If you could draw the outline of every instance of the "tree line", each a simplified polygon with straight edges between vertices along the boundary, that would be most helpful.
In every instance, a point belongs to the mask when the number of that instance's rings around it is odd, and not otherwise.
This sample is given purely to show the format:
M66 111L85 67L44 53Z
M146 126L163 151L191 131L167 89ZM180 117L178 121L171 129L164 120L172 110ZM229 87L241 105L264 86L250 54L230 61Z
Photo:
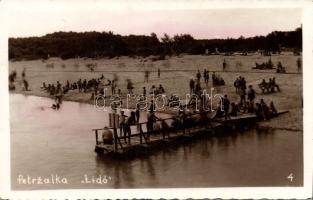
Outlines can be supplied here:
M290 48L300 50L302 49L302 28L298 28L292 31L274 31L265 36L258 36L246 38L242 36L238 38L216 39L196 39L189 34L182 34L171 37L166 33L159 39L155 33L148 35L130 35L124 36L110 32L57 32L38 37L14 38L9 38L9 59L19 60L24 59L28 60L37 59L46 59L49 57L60 57L63 59L82 57L96 58L101 57L107 57L111 58L117 56L141 56L145 57L151 55L158 55L161 57L168 55L178 55L183 53L188 54L198 54L222 52L248 52L260 50L279 52L282 47Z

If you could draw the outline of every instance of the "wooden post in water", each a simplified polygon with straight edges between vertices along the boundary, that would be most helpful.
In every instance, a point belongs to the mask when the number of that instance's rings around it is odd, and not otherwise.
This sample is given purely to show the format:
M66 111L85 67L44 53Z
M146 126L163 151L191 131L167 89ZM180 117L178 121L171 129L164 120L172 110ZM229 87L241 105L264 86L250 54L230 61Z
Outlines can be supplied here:
M165 121L166 120L162 120L162 125L161 123L162 127L162 131L161 129L162 133L163 140L165 140L165 129L163 125L164 125Z
M95 132L96 140L96 145L98 145L98 130L96 128Z
M117 144L117 139L118 135L117 137L117 131L115 119L116 117L116 113L113 113L113 131L114 135L113 133L114 139L114 151L116 152L118 147Z
M142 124L140 124L140 131L139 129L140 135L140 144L142 144L142 140L143 134L142 136L143 133L142 128Z

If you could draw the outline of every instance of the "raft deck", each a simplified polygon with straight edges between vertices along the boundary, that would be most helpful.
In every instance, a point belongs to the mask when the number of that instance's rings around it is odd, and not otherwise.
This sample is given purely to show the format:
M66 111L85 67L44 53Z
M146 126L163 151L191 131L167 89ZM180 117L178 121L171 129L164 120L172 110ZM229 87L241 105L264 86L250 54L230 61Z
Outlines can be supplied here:
M132 134L129 136L121 136L119 128L115 127L109 127L113 132L113 144L105 144L99 140L99 132L104 129L93 129L96 137L96 142L95 151L100 155L105 154L122 155L134 152L143 152L150 149L164 145L171 145L171 143L175 143L187 140L190 140L199 136L207 135L218 132L220 130L225 130L225 127L229 127L233 128L239 125L250 125L258 121L257 115L252 114L244 114L228 119L223 118L213 119L208 119L200 123L194 124L191 126L184 126L177 129L169 128L163 128L149 132L146 130L147 122L140 123L131 126L131 130ZM157 120L157 123L162 124L165 122L169 124L176 118L174 117L170 118ZM287 111L282 111L277 113L276 117L282 114L289 112ZM202 113L196 113L191 115L196 115L200 116Z

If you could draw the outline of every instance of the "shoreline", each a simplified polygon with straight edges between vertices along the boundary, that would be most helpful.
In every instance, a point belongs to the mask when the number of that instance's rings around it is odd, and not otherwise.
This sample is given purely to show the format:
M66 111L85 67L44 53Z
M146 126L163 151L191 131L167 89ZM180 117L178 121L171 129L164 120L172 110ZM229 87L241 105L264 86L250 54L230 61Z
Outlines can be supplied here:
M16 90L9 93L15 94L30 95L49 98L53 100L55 96L51 96L41 88L43 81L47 84L55 84L58 80L61 84L65 84L67 80L71 83L77 82L80 78L88 80L99 77L103 74L105 79L113 80L114 78L118 79L116 88L121 90L123 104L121 108L126 108L127 78L133 82L133 94L142 94L144 86L148 93L154 84L157 88L161 83L168 97L174 94L179 96L181 100L185 98L185 94L190 92L189 83L190 79L195 79L195 71L200 70L201 75L204 69L209 70L212 77L212 71L216 71L218 76L222 77L225 81L225 86L213 86L211 77L207 86L201 78L201 87L209 92L211 87L215 89L214 94L218 93L222 95L226 94L231 102L238 103L240 98L233 85L234 81L239 75L246 79L247 86L251 84L256 92L255 103L263 99L268 104L273 101L277 110L289 110L290 113L282 116L278 119L262 122L265 126L303 130L303 75L297 71L297 67L296 62L299 57L291 54L283 54L271 57L272 63L282 62L282 65L288 70L286 74L275 73L275 71L262 71L252 69L256 62L260 63L265 62L270 58L259 55L243 56L237 55L228 57L219 55L213 56L206 56L188 55L180 57L171 57L164 61L159 61L146 63L142 63L140 59L134 58L122 57L118 59L98 59L94 60L90 59L73 59L67 60L53 59L48 62L54 62L54 68L48 68L41 60L9 62L9 71L17 71L17 78L15 82ZM76 90L71 90L63 96L63 100L68 101L87 104L94 105L94 99L91 99L91 92L79 92ZM258 85L264 78L267 81L274 76L282 92L267 93L263 94ZM22 78L20 75L25 68L26 74L26 79L29 83L31 91L22 91ZM98 68L93 72L85 72L80 70L87 70L86 65L89 63L96 63ZM106 105L110 105L110 87L106 86L107 94ZM221 71L221 62L226 58L227 66L226 71ZM150 70L149 81L145 81L144 74L145 70ZM166 114L178 113L171 110L165 110ZM128 108L136 108L131 103L129 100ZM157 69L161 69L161 74L158 78ZM113 73L104 72L109 70ZM138 70L138 74L133 72Z
M13 91L14 92L10 91L9 90L9 94L17 94L27 96L39 97L48 98L52 100L54 100L54 98L47 94L48 95L44 95L38 94L40 95L33 93L28 93L25 91L21 91L17 92ZM72 99L68 99L65 95L65 99L63 96L63 101L79 103L82 104L86 104L94 106L94 100L90 100ZM157 110L156 112L161 114L165 114L174 115L176 111L172 110ZM126 108L125 106L122 106L118 109L125 109L132 110L136 109L134 107L130 107ZM110 106L105 106L108 107Z
M300 123L300 121L303 121L303 109L299 109L295 108L291 108L293 109L289 109L290 112L281 116L282 117L272 119L267 121L259 121L257 127L262 128L276 129L283 130L287 130L296 132L300 132L299 131L303 133L303 122ZM40 95L33 93L29 93L25 91L14 92L10 91L9 94L18 94L28 96L30 96L48 98L52 100L54 99L49 95ZM69 99L65 97L63 100L64 101L79 103L83 104L94 105L92 100L86 101L78 99ZM167 114L171 115L175 114L174 111L166 110L155 111L161 114ZM283 123L279 122L282 124L287 126L277 126L277 121L280 121L284 121ZM122 106L121 109L126 109L126 108ZM134 109L132 108L128 108L129 110Z

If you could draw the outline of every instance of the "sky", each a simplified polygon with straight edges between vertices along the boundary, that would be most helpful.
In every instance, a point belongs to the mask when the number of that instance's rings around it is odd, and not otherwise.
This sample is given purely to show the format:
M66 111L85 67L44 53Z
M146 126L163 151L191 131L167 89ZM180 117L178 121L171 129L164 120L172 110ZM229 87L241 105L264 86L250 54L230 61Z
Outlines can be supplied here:
M44 1L38 1L34 0L30 1L15 0L8 4L6 10L8 10L9 37L18 37L41 36L46 34L59 31L73 31L77 32L94 31L112 31L117 34L126 35L132 34L149 35L154 31L160 38L165 32L170 35L187 33L198 39L225 38L229 37L236 38L242 36L247 37L259 35L265 35L275 30L282 31L289 31L301 26L301 9L289 8L241 8L215 9L198 6L193 7L187 6L181 6L179 7L156 4L141 6L135 6L128 3L122 4L118 4L107 1Z

